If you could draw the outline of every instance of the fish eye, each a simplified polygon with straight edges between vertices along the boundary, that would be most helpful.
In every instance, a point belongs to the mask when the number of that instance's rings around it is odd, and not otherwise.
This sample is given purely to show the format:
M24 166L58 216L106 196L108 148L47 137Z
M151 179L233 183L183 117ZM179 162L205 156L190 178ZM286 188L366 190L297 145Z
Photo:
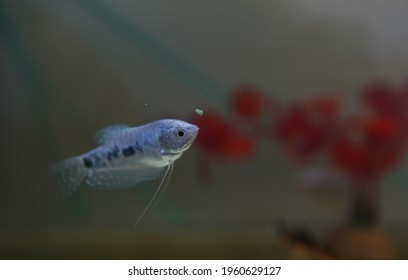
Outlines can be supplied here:
M178 129L176 133L177 135L177 136L181 138L182 137L185 135L185 131L181 129L179 129L179 131Z

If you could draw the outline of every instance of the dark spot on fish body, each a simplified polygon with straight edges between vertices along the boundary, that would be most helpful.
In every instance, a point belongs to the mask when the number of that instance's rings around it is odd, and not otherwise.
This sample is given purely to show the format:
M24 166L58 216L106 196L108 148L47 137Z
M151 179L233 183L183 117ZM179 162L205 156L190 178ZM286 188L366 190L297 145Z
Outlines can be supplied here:
M115 146L113 150L107 153L107 157L109 161L112 161L112 159L117 158L118 158L119 154L119 150L117 146Z
M90 168L93 166L93 163L91 159L87 158L83 158L83 162L85 167Z
M106 167L106 164L100 157L96 156L94 157L95 161L95 167Z
M119 156L119 148L116 146L115 145L113 152L113 157L116 158Z
M122 150L123 155L126 157L131 156L135 154L135 150L134 147L130 146L129 147Z
M137 140L136 142L135 140L135 148L138 152L143 153L144 153L143 149Z

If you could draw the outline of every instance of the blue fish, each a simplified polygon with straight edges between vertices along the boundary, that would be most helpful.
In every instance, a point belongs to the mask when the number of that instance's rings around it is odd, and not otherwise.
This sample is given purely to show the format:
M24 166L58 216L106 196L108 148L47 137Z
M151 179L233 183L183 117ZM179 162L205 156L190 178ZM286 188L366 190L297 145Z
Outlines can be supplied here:
M129 127L125 125L115 125L102 129L97 135L97 140L100 146L84 154L60 161L51 168L58 176L61 189L63 194L70 194L82 185L98 190L107 189L118 189L131 187L143 181L163 178L155 194L143 213L143 215L157 194L166 177L172 170L174 162L189 148L198 134L199 127L180 120L168 119L162 119L145 125L134 127Z

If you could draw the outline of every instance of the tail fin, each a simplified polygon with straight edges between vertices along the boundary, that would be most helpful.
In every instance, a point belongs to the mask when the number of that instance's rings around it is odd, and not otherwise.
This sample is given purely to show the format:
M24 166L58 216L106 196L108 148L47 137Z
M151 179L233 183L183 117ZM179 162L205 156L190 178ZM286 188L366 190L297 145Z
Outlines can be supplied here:
M86 169L83 165L80 157L72 157L74 158L69 158L61 161L52 166L51 169L57 176L61 194L64 195L68 195L74 192L81 184L85 177L87 173Z

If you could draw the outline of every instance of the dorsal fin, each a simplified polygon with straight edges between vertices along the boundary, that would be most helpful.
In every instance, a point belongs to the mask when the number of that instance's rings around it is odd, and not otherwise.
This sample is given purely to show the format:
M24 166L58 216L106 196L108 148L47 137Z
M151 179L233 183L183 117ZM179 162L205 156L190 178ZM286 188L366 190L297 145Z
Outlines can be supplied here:
M122 131L129 128L129 126L120 124L116 124L118 125L114 125L106 127L102 129L97 133L95 137L98 144L103 144L120 134Z

